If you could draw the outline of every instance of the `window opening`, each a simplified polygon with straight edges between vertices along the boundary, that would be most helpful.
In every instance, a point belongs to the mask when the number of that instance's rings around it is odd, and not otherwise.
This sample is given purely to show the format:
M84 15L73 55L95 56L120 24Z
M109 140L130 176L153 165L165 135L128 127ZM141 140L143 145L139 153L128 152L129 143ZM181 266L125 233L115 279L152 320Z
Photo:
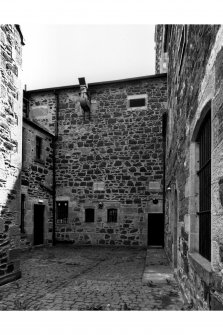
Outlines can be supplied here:
M117 209L111 208L107 210L107 221L108 223L113 222L117 222Z
M85 222L94 222L94 209L92 208L89 208L85 209Z
M57 222L59 223L66 224L68 219L68 201L58 201L57 204Z
M36 137L36 157L37 159L41 159L42 151L42 138L41 138L37 136Z
M134 99L129 99L129 106L130 108L134 107L132 108L137 107L144 107L146 104L146 99L144 98L136 98Z

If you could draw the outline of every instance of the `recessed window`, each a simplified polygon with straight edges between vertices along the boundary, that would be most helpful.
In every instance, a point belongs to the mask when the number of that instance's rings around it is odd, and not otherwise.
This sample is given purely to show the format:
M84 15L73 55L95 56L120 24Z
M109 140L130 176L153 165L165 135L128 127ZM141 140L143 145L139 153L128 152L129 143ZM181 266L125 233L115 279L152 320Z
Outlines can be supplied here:
M94 209L92 208L89 208L85 209L85 222L94 222Z
M130 99L129 102L129 107L141 107L145 106L146 103L145 98L141 98L137 99Z
M113 223L117 222L117 209L111 208L107 210L107 221L108 223L115 222Z
M146 107L147 101L147 95L145 94L141 94L143 95L136 95L128 96L128 101L127 108L139 108Z
M67 223L68 217L68 201L58 201L57 204L57 223L63 223L61 224Z
M37 136L36 137L36 157L37 159L41 159L42 153L42 138Z

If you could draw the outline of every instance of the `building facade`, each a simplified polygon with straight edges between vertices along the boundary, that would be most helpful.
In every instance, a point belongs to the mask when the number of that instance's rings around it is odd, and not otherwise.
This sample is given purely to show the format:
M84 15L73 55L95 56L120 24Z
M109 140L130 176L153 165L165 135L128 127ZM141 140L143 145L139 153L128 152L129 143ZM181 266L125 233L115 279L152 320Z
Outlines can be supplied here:
M168 56L167 78L168 84L168 112L166 130L165 178L166 182L165 193L166 204L165 213L165 247L186 298L197 309L223 309L223 290L223 260L222 256L223 236L223 203L222 199L223 157L223 119L222 102L223 76L222 72L223 34L223 27L215 25L165 25L156 27L157 55L157 73L162 72L162 59L158 57L163 53L167 52Z
M166 109L166 74L108 82L89 84L87 92L89 98L89 110L82 108L80 98L80 86L65 87L39 90L26 92L29 103L29 120L37 122L55 136L55 158L56 214L54 232L56 242L68 242L80 245L97 245L138 246L145 247L149 244L158 245L163 245L163 153L162 116Z
M22 154L22 88L21 84L22 62L22 47L24 44L19 25L0 25L0 41L1 45L0 58L0 69L1 73L0 80L0 285L20 277L21 277L19 260L20 240L20 198L21 176Z
M21 248L23 249L31 246L52 243L53 219L53 189L54 161L53 157L54 151L54 136L44 128L24 117L23 122L22 170L21 177L21 222L20 226L21 236Z

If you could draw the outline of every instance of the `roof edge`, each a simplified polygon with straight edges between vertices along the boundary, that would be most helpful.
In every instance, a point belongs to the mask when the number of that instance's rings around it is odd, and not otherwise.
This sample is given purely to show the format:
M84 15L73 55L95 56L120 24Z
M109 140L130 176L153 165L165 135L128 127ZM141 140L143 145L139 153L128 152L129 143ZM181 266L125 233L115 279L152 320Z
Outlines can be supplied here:
M160 73L162 74L157 74L145 76L137 77L122 79L107 81L98 82L90 83L89 82L88 87L91 87L100 85L104 85L109 84L126 82L131 81L141 80L150 79L165 78L167 77L167 73ZM28 90L25 92L30 93L40 92L51 91L62 90L66 89L79 88L79 85L71 85L67 86L63 86L57 87L45 88L32 90Z

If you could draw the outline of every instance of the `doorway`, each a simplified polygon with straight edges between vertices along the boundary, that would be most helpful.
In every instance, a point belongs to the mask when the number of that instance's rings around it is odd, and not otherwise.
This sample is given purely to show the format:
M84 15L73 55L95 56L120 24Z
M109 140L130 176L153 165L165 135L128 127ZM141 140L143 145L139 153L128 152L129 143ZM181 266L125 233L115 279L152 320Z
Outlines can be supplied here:
M37 204L35 205L34 206L34 245L39 245L43 244L44 240L44 207L46 206Z
M148 246L151 247L163 247L164 245L164 217L163 213L149 213L148 216Z

